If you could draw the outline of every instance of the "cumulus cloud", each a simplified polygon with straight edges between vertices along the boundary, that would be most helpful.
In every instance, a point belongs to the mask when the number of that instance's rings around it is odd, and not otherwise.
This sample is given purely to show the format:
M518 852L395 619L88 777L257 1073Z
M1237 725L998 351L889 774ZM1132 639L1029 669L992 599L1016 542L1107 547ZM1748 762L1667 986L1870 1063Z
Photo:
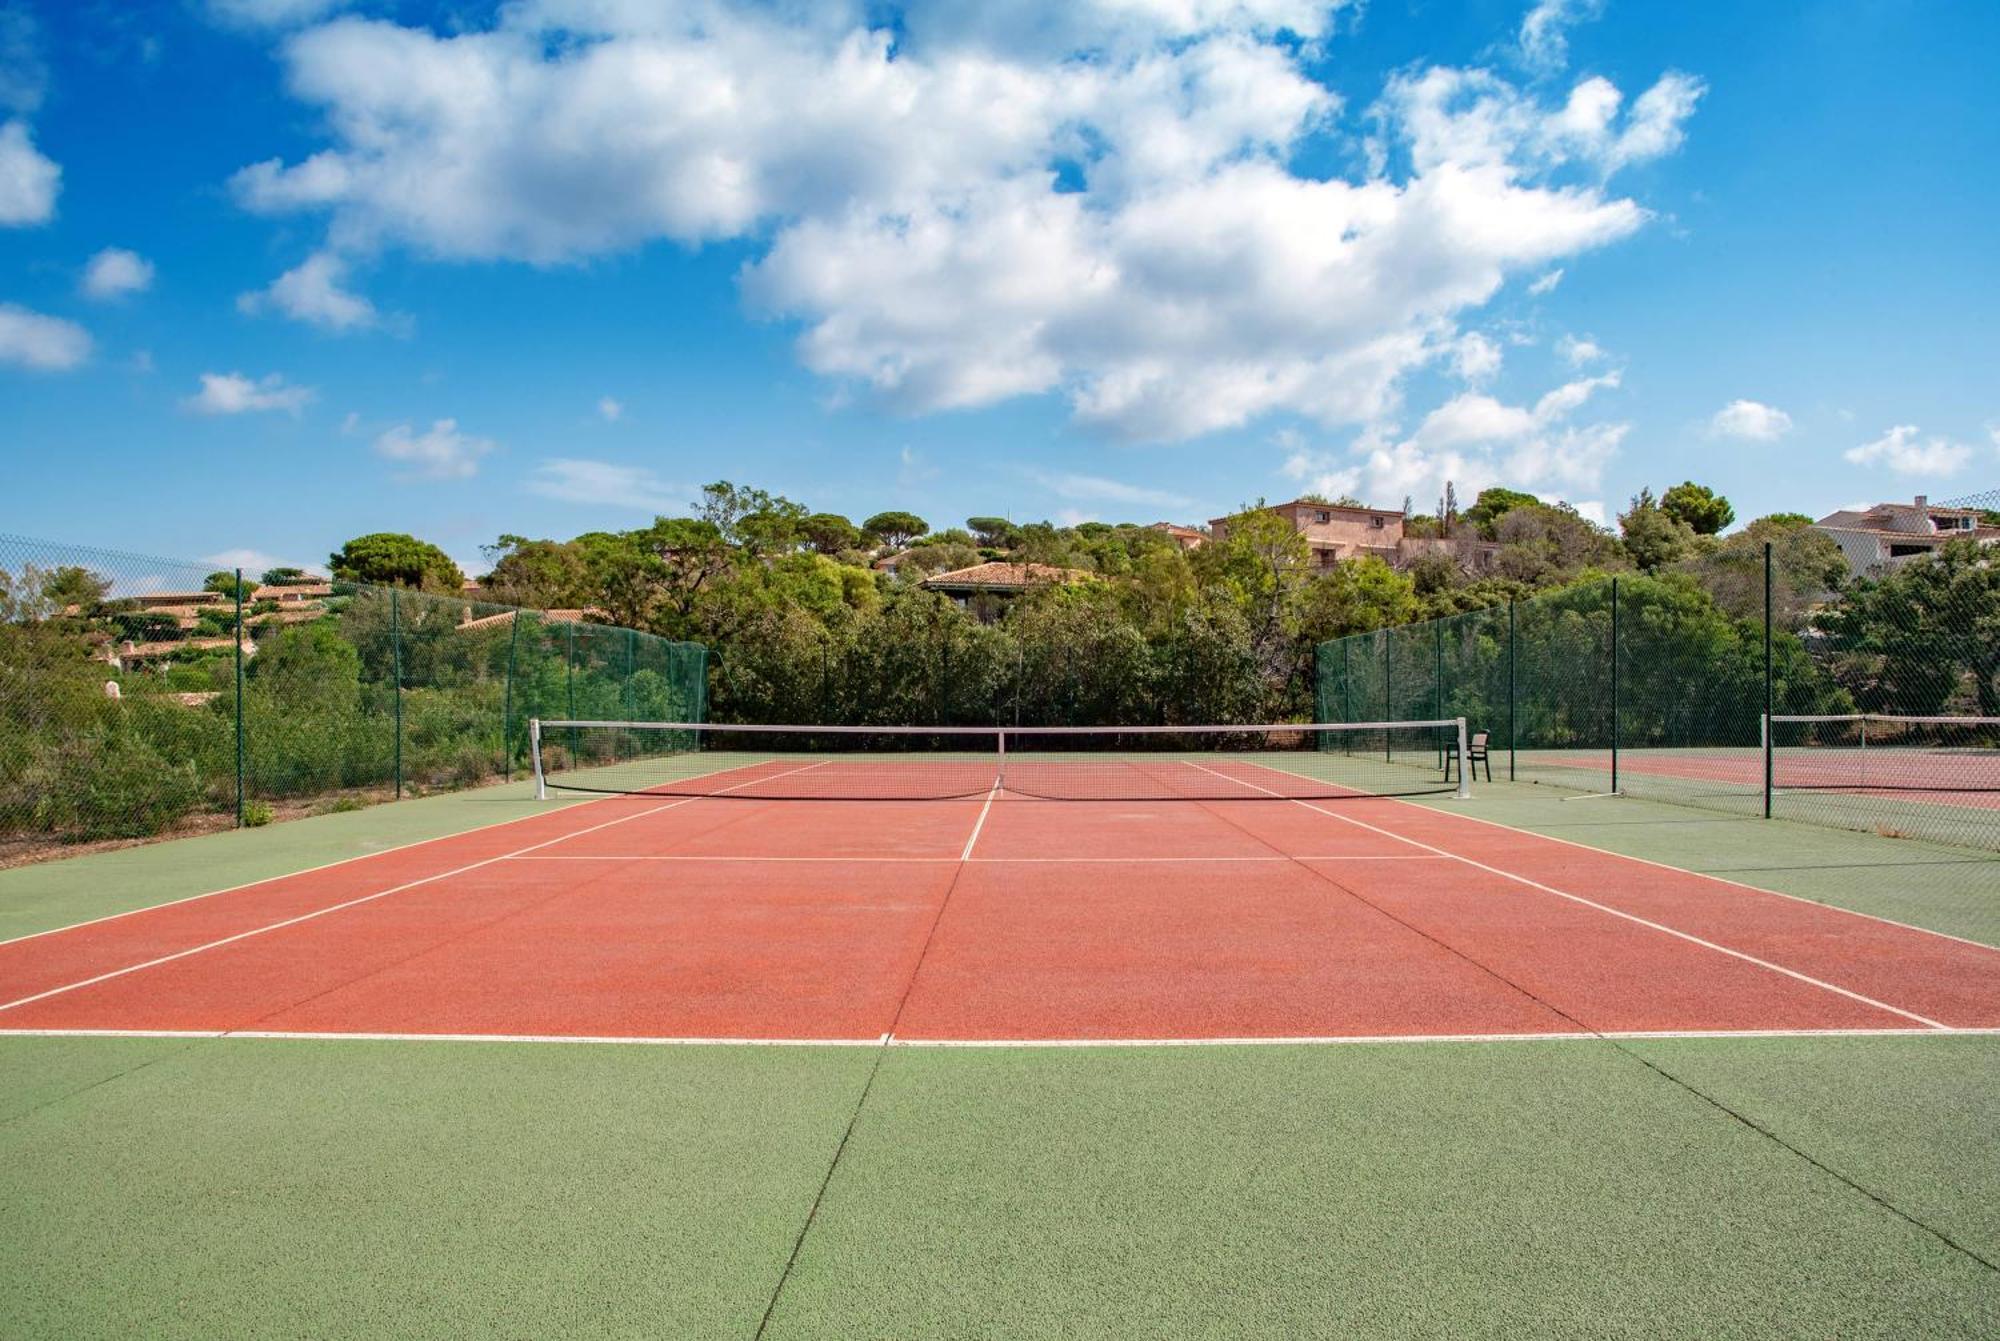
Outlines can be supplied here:
M14 304L0 302L0 364L13 364L42 371L62 371L72 369L85 361L91 353L92 340L83 327L71 321L42 314Z
M271 374L256 380L237 372L200 374L200 391L182 402L185 409L205 415L233 415L257 412L279 411L297 416L317 395L312 388L288 384L281 374Z
M204 556L203 561L220 569L240 569L249 577L253 578L268 570L281 567L297 567L311 571L313 566L293 563L278 556L254 548L244 547L228 549Z
M596 460L571 458L551 458L538 463L525 486L529 492L566 502L617 507L657 513L684 511L693 491L678 489L662 482L652 470Z
M1311 38L1328 32L1332 7L1298 0L1199 0L914 7L896 31L872 27L869 6L652 6L599 0L519 0L488 24L446 33L346 17L294 34L282 47L290 91L323 113L329 141L305 158L248 164L231 181L239 203L258 213L325 217L328 255L361 257L395 246L437 258L567 264L664 240L748 244L742 291L755 312L800 325L799 359L840 388L912 414L1047 393L1066 397L1077 417L1123 437L1175 440L1282 412L1332 425L1367 423L1391 411L1408 374L1461 352L1459 322L1513 278L1539 275L1641 228L1647 212L1606 185L1611 172L1676 147L1701 86L1672 73L1630 102L1602 78L1549 102L1488 72L1432 69L1398 74L1370 113L1383 145L1383 170L1324 180L1293 171L1298 154L1336 130L1342 99L1312 76Z
M1923 440L1916 425L1900 425L1891 428L1882 436L1870 442L1847 450L1843 458L1856 465L1884 467L1896 474L1946 476L1956 473L1972 458L1971 446L1936 436Z
M100 300L111 300L149 289L155 277L155 268L152 262L130 250L112 247L101 250L90 258L83 273L81 288L86 296Z
M1581 22L1596 18L1602 11L1602 0L1539 0L1524 17L1516 39L1521 59L1530 69L1542 72L1552 72L1566 66L1568 59L1568 29Z
M1736 399L1728 403L1711 418L1709 428L1712 435L1752 441L1773 441L1791 431L1793 422L1790 416L1780 409L1748 399Z
M1624 422L1572 423L1572 416L1598 392L1617 388L1621 375L1614 371L1557 386L1531 404L1511 404L1481 392L1463 392L1428 413L1413 433L1401 436L1388 424L1371 425L1342 453L1295 448L1285 463L1283 473L1317 491L1332 494L1349 493L1390 507L1406 495L1429 500L1451 482L1463 497L1471 497L1487 486L1501 484L1538 493L1595 489L1631 426Z
M35 149L26 123L17 119L0 126L0 226L24 226L44 223L53 217L61 176L61 167Z
M1605 351L1593 340L1566 334L1557 342L1556 351L1558 356L1571 365L1577 367L1606 358Z
M624 404L609 396L601 397L597 404L597 410L601 418L608 422L616 422L621 419L624 412Z
M479 459L496 449L496 442L460 432L455 419L436 420L426 432L418 433L408 424L396 425L377 437L373 449L383 458L410 466L410 477L437 480L469 478L477 473Z
M336 253L321 251L276 279L266 289L238 296L238 309L249 315L270 311L340 334L383 326L385 320L369 300L342 287L349 263Z
M1453 355L1454 370L1462 380L1475 383L1485 381L1498 372L1503 360L1503 352L1498 343L1477 332L1470 332L1460 339Z
M1092 475L1038 470L1030 472L1030 477L1039 485L1056 496L1071 501L1103 501L1177 508L1191 506L1191 500L1179 494Z

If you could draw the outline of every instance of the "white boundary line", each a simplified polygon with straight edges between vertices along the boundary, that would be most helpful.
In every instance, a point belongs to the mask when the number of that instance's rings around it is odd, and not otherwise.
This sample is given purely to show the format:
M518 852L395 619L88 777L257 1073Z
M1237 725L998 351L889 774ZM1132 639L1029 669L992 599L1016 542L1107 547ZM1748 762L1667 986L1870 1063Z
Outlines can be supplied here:
M1486 1044L1636 1040L2000 1037L2000 1026L1944 1030L1909 1027L1716 1030L1588 1031L1477 1034L1252 1036L1188 1038L1109 1038L925 1039L881 1035L863 1038L797 1038L364 1032L325 1032L258 1030L172 1030L61 1028L0 1028L0 1038L117 1038L205 1041L250 1041L575 1044L670 1047L801 1047L945 1049L1051 1048L1056 1049L1253 1047L1290 1046L1358 1046L1412 1044Z
M376 850L241 883L47 929L23 934L0 940L0 947L190 902L239 891L427 845L462 838L558 813L545 808L546 802L535 802L531 796L520 799L538 807L532 813ZM564 798L566 809L620 799L612 796Z
M257 927L6 1002L0 1002L2 1012L274 931L290 927L414 888L502 862L519 855L675 808L703 798L689 797L674 800L536 843L509 853L500 854ZM817 765L806 765L797 772Z
M2000 947L1891 918L1735 880L1723 875L1692 870L1654 859L1629 854L1459 811L1438 809L1401 798L1384 798L1426 813L1446 816L1594 853L1610 856L1729 887L1805 904L1818 908L1933 936L2000 955ZM1649 797L1628 798L1647 803Z
M1652 920L1458 854L1453 854L1417 840L1297 799L1293 802L1328 817L1454 860L1487 873L1593 909L1780 974L1883 1011L1938 1030L1953 1030L1949 1025L1784 966Z
M961 865L972 860L972 853L990 812L995 798L1001 789L1001 784L996 782L987 795L970 834L959 856L959 861Z

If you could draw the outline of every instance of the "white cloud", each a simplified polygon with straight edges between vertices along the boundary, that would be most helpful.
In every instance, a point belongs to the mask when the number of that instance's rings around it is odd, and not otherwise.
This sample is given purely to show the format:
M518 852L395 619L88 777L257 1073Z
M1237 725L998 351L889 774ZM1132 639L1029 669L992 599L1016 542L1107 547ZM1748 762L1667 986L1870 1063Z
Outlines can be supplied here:
M621 419L624 412L624 404L609 396L601 397L597 404L597 410L600 416L607 422L616 422Z
M587 459L553 458L538 463L526 486L529 492L567 502L628 508L657 513L685 512L692 492L665 484L649 469Z
M1579 367L1586 364L1599 361L1606 357L1605 351L1591 339L1565 334L1556 345L1556 354L1572 366Z
M1788 414L1777 408L1748 399L1737 399L1728 403L1712 417L1708 428L1712 435L1752 441L1773 441L1791 431L1793 422Z
M1033 480L1054 495L1069 501L1104 501L1178 508L1190 506L1192 500L1173 492L1135 485L1102 477L1076 473L1037 471L1028 472Z
M360 430L361 417L357 411L349 411L343 418L340 428L341 434L350 436Z
M301 26L347 6L348 0L207 0L208 12L226 25L249 28L289 28Z
M297 416L317 395L312 388L288 384L282 375L274 373L256 381L238 372L200 374L200 392L182 401L185 409L207 415L232 415L255 412L280 411Z
M298 567L312 572L314 566L294 563L278 556L253 548L228 549L205 556L202 561L221 569L241 569L248 578L255 579L264 572L278 567Z
M11 363L37 370L56 371L68 370L82 364L90 356L92 341L85 329L74 322L34 312L14 304L0 302L0 364Z
M1461 351L1459 323L1516 277L1536 276L1642 228L1647 212L1606 187L1608 173L1676 146L1700 85L1670 74L1631 103L1600 78L1553 104L1488 72L1430 69L1395 77L1374 111L1397 170L1322 181L1291 169L1342 108L1312 62L1333 7L1299 0L1198 0L913 7L895 31L868 28L864 6L656 6L612 0L519 0L486 25L443 33L348 17L295 34L282 47L290 90L322 113L330 138L318 153L243 167L232 188L248 210L326 217L328 255L365 256L393 246L444 259L568 263L668 240L749 244L742 291L759 313L799 322L801 362L838 385L911 413L1055 393L1081 418L1127 438L1180 439L1280 412L1332 425L1366 423L1393 411L1407 375Z
M0 109L22 114L32 113L39 108L46 93L48 78L47 64L42 54L37 25L31 13L24 7L10 5L0 9Z
M237 308L248 315L274 310L285 316L338 333L370 329L385 324L371 301L342 287L348 263L333 252L321 251L276 279L266 289L238 296Z
M62 169L34 147L25 121L14 120L0 126L0 226L24 226L44 223L53 218Z
M1498 343L1477 332L1470 332L1460 338L1453 354L1455 372L1463 380L1475 383L1485 381L1498 372L1503 360L1502 350Z
M1846 461L1863 466L1883 466L1895 474L1947 476L1956 473L1972 458L1971 446L1934 436L1926 441L1919 440L1919 428L1910 424L1891 427L1881 438L1850 449L1843 454Z
M1602 9L1602 0L1539 0L1525 16L1518 34L1518 47L1524 63L1534 70L1549 72L1562 68L1568 61L1567 29L1580 22L1596 18Z
M412 466L412 477L437 480L469 478L477 473L479 459L494 450L497 444L491 440L460 433L455 419L436 420L428 430L418 435L409 424L397 425L379 435L373 449L384 458Z
M1545 272L1528 284L1527 290L1530 295L1543 296L1553 291L1561 282L1565 273L1564 268L1558 267Z
M1600 527L1608 525L1606 504L1599 500L1589 500L1572 504L1577 513Z
M81 287L86 296L101 300L115 299L149 289L155 279L155 268L152 262L130 250L112 247L103 249L91 257L84 270Z
M1530 405L1513 405L1476 391L1460 393L1428 413L1414 433L1402 436L1386 423L1369 427L1342 453L1293 450L1282 471L1313 489L1330 494L1350 493L1392 507L1408 494L1427 506L1451 482L1461 498L1472 499L1480 489L1497 484L1535 492L1589 490L1601 484L1604 471L1630 429L1626 422L1572 424L1569 418L1599 391L1618 388L1621 374L1614 371L1557 386Z

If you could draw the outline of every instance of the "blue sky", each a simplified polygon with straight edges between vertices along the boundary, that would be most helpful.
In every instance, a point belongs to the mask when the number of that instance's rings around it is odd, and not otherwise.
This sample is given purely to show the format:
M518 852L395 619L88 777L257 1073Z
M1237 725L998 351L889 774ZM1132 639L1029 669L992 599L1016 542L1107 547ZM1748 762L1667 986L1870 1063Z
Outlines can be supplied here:
M1007 6L522 0L504 6L321 0L0 1L0 529L171 555L317 563L348 535L408 529L474 566L493 537L636 526L724 477L856 516L902 506L945 526L977 512L1027 519L1202 520L1246 500L1321 488L1387 506L1506 483L1612 516L1639 487L1695 478L1727 492L1744 518L2000 483L1999 111L1990 91L2000 5L1932 0L1697 6L1586 1L1028 0Z

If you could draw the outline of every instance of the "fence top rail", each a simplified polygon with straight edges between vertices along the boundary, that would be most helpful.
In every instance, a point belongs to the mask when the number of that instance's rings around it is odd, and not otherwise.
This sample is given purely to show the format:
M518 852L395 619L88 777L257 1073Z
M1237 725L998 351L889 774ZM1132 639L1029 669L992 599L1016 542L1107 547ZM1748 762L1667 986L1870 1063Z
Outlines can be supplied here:
M1872 713L1855 713L1851 714L1771 714L1769 720L1775 723L1804 724L1856 722L1876 722L1921 725L1971 726L2000 726L2000 717L1982 716L1949 716L1903 715Z
M1380 730L1408 731L1425 729L1458 730L1466 724L1463 718L1350 723L1266 723L1118 726L1036 726L824 725L792 723L767 724L546 719L531 719L531 727L541 730L568 728L602 728L631 730L759 733L792 732L811 734L1031 736L1052 737L1113 734L1120 735L1318 731L1346 733Z

